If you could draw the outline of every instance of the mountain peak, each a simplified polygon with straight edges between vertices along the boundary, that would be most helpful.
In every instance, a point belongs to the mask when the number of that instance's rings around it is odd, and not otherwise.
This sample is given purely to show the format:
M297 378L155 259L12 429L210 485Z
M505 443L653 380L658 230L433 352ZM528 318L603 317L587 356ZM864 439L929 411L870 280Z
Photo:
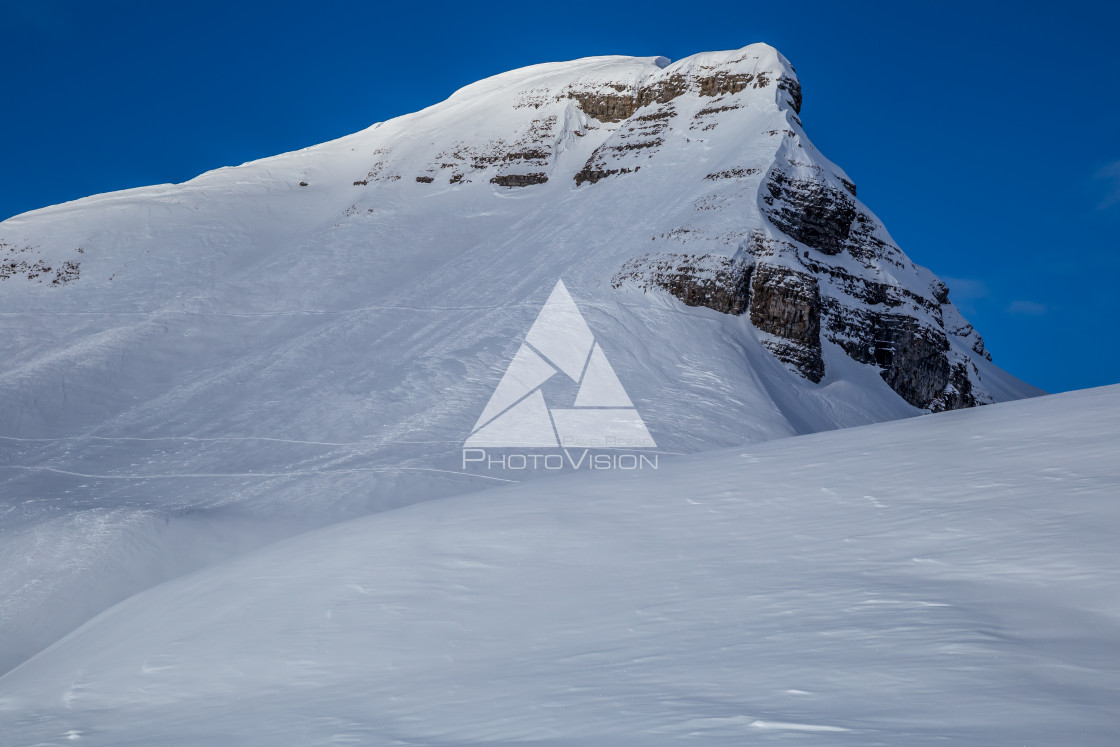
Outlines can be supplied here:
M841 169L816 150L797 116L800 88L792 68L771 46L753 45L732 52L704 53L668 64L661 58L603 57L522 68L466 87L445 101L326 144L207 173L185 183L111 192L0 222L0 421L21 455L8 492L45 496L25 509L60 532L48 545L74 549L0 581L0 598L15 600L0 623L0 672L64 634L101 608L71 605L74 591L103 576L98 598L107 604L138 589L136 567L173 574L214 562L225 516L266 516L261 542L311 522L331 523L368 512L483 487L496 477L467 471L460 450L523 345L560 278L616 382L659 450L689 453L1023 397L1039 393L993 365L980 336L952 304L946 284L905 255ZM580 409L580 386L573 381L587 364L534 389L541 429L555 428L548 412ZM148 525L189 549L174 568L130 532ZM57 521L55 496L97 525L91 539ZM22 557L41 543L32 535L12 552ZM214 508L215 524L193 523ZM101 560L127 556L134 567Z
M357 308L453 295L463 307L523 302L564 276L573 278L572 290L607 304L672 304L715 311L748 323L737 335L765 352L796 381L826 389L837 377L877 375L905 406L938 411L1034 392L993 367L981 337L951 303L946 285L906 256L871 210L858 199L853 181L814 147L800 121L801 86L790 62L768 44L752 44L737 50L699 53L673 62L661 57L602 56L521 68L473 83L440 103L330 143L202 175L190 182L100 196L13 219L0 225L0 242L18 252L2 276L42 282L46 268L67 267L59 295L26 297L30 307L79 304L140 309L191 308L199 303L243 313ZM794 415L795 430L850 423L819 413ZM728 381L754 373L727 370ZM37 293L28 285L16 296Z

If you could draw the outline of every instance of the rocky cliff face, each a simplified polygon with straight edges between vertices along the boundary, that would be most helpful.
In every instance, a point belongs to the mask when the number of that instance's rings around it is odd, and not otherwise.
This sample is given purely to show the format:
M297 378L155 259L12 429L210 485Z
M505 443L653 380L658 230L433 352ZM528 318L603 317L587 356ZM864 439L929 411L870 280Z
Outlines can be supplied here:
M631 286L667 291L685 303L735 315L749 313L749 322L763 334L761 342L779 359L810 381L820 382L826 373L822 355L822 340L836 344L853 360L880 368L883 380L912 406L937 411L975 406L993 401L980 385L978 370L960 346L990 361L982 339L948 301L948 288L935 278L924 295L826 263L820 255L839 255L884 260L890 247L863 227L875 219L837 204L819 188L798 192L807 199L799 200L787 193L781 202L782 232L797 243L756 234L733 258L707 258L703 263L687 255L655 254L629 261L612 280L615 287ZM961 344L957 348L950 344L951 336Z
M791 365L809 380L819 383L824 374L820 337L821 323L821 300L818 281L810 274L788 269L782 265L758 265L752 275L750 302L750 321L757 329L770 336L762 341L777 358Z
M775 87L774 101L788 123L783 128L762 132L763 136L782 139L768 168L739 166L706 174L706 181L750 183L737 193L755 196L758 220L730 258L659 252L628 261L613 278L613 285L665 290L687 304L705 306L730 315L746 314L773 355L810 381L819 382L827 375L821 344L834 343L853 360L879 368L884 381L912 406L937 411L992 402L970 357L974 354L991 360L980 337L950 303L946 284L911 262L894 243L880 221L856 199L856 185L811 146L800 125L801 88L791 70L780 74L679 76L658 96L631 95L626 106L596 97L585 110L622 121L620 142L610 141L599 147L575 178L577 185L640 169L638 152L663 145L662 133L678 122L675 109L679 96L717 97L694 114L689 129L710 130L706 117L748 105L732 96L748 87ZM727 203L722 196L696 202L698 212ZM694 230L681 226L677 238Z
M667 254L640 257L626 263L612 280L612 286L616 289L628 284L636 284L644 290L664 289L689 306L703 306L726 314L737 315L747 312L750 296L752 265L737 259L708 255Z

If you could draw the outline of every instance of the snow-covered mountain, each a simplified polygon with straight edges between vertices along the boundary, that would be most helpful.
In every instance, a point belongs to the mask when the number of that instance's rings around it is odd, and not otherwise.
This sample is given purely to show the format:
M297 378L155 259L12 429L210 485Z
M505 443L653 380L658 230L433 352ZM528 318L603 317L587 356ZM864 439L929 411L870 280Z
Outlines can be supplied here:
M992 364L979 336L954 307L944 283L908 259L858 196L851 180L812 146L800 121L801 88L792 66L772 48L757 43L737 51L701 54L673 63L661 58L604 57L527 67L470 85L440 104L323 145L205 174L189 182L111 193L28 213L0 223L0 533L0 671L4 671L118 600L153 584L307 528L485 486L496 477L463 473L459 450L543 302L562 277L661 450L689 453L1039 394Z

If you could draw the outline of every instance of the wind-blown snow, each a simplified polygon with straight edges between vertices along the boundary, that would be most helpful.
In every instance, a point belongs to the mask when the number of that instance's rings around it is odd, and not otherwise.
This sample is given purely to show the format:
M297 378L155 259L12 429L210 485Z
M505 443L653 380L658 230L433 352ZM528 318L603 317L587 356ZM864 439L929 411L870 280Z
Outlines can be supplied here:
M1120 601L1116 594L1120 516L1120 386L777 441L672 460L655 473L588 472L422 504L355 520L300 536L150 589L118 605L0 679L0 721L11 744L55 743L77 735L83 744L507 744L661 744L689 739L729 745L800 738L820 744L1108 745L1120 741Z

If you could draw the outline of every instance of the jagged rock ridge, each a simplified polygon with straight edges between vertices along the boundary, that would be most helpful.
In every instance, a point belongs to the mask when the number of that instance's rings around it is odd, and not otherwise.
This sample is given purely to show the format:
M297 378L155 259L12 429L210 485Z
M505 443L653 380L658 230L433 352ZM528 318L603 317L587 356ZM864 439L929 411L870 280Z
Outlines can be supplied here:
M764 335L762 341L775 356L815 383L826 374L821 352L822 338L836 344L855 361L880 367L882 378L910 404L935 411L990 403L969 354L949 344L950 334L971 351L991 360L980 337L949 302L946 284L912 263L893 242L878 219L856 200L856 184L816 152L800 127L801 88L791 69L775 77L787 95L774 97L789 126L762 134L784 139L775 159L755 186L761 222L731 257L705 257L702 263L692 254L653 253L627 262L611 281L616 289L630 283L643 289L662 288L689 305L702 305L730 315L749 312L750 322ZM769 85L768 75L726 76L693 79L674 77L670 95L632 96L625 107L610 96L591 98L586 110L622 121L623 143L600 146L575 178L578 185L638 169L626 166L628 152L662 145L661 133L673 125L675 111L665 105L688 92L720 96L721 107L702 109L695 118L714 111L730 111L746 105L732 97L751 83L757 88ZM760 167L735 167L706 174L706 180L745 180L761 172ZM893 282L883 268L898 268L924 277L924 288ZM733 84L710 85L714 80Z

